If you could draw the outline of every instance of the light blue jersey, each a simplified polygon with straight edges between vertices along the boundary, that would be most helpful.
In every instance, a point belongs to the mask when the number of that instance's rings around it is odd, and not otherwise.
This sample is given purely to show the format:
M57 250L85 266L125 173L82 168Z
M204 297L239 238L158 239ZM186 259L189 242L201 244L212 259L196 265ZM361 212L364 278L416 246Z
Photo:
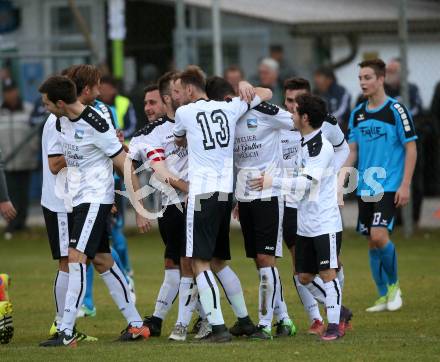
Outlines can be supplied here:
M417 139L412 118L404 105L392 98L388 97L382 106L375 109L367 109L368 102L363 102L352 111L349 123L349 143L356 143L358 150L358 165L359 177L357 195L362 196L372 196L386 192L396 192L401 184L404 172L405 154L405 144Z

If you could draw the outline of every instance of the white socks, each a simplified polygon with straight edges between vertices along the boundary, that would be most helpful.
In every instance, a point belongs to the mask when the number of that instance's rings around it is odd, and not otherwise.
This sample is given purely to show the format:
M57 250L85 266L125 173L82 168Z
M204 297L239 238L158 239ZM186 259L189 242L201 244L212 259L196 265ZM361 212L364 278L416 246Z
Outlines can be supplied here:
M201 273L196 277L197 285L202 306L207 318L209 323L213 326L220 325L224 325L224 320L222 314L220 302L220 297L219 290L214 277L213 272L209 270Z
M246 306L242 289L241 284L239 279L233 270L228 266L226 266L220 271L216 274L223 288L228 301L231 305L233 311L237 318L243 318L248 316L248 312Z
M65 304L61 327L59 330L64 332L68 335L72 335L78 309L82 304L86 289L86 264L78 263L68 263L69 270L68 279L68 289L65 298Z
M276 277L278 281L278 286L276 292L276 299L274 311L274 314L276 318L277 322L279 322L285 319L290 319L287 309L287 306L284 300L283 289L282 283L279 274L278 270L275 266L274 268Z
M342 298L342 294L339 282L340 281L336 278L331 281L323 284L325 288L326 294L325 303L327 314L328 323L332 323L339 324Z
M321 317L318 304L314 297L311 293L306 286L302 285L299 281L298 275L294 275L294 281L298 294L306 312L309 318L310 322L312 322L316 319L322 321L322 317Z
M193 311L194 311L197 300L197 288L192 277L183 277L180 279L179 294L179 303L177 324L181 324L184 326L188 326L191 320Z
M56 314L55 319L57 323L57 328L59 328L62 321L63 316L64 312L66 298L66 294L68 289L69 273L61 271L58 271L54 282L54 294L56 310Z
M130 296L129 287L126 281L124 276L119 268L115 262L112 267L107 271L101 274L101 276L107 286L112 297L118 308L121 312L129 324L135 327L142 327L142 319L137 310Z
M344 272L342 264L337 272L337 277L339 281L341 291L344 287L344 281L345 279Z
M163 320L164 320L167 314L171 308L173 303L179 292L180 276L180 269L165 269L164 279L157 298L153 315L154 316Z
M324 285L324 283L321 278L317 276L312 282L306 285L305 286L315 299L322 304L325 304L326 293Z
M259 325L271 328L276 297L277 280L274 268L272 267L264 267L259 269L260 280L259 291Z

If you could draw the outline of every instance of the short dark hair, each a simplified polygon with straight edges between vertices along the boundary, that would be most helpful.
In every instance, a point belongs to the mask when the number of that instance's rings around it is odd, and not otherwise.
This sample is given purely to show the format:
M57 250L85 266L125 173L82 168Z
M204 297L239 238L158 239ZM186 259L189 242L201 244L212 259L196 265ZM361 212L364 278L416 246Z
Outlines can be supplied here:
M284 85L284 92L286 92L286 90L305 90L309 93L311 93L311 89L310 82L306 79L298 77L293 77L285 80Z
M165 95L170 95L171 93L170 86L171 82L175 80L175 78L178 74L178 72L174 71L169 71L164 74L159 78L158 83L158 87L162 100Z
M77 99L77 93L75 84L72 80L65 76L56 75L48 78L40 85L39 90L40 94L47 94L47 98L52 102L55 103L59 100L63 101L68 104L76 103L75 102Z
M201 68L199 66L193 65L189 65L181 74L180 72L179 78L181 81L182 85L192 85L202 91L205 91L206 85L205 75Z
M297 111L299 115L307 114L309 119L309 124L313 129L317 129L321 127L324 120L327 114L327 107L325 101L321 98L315 95L307 94L303 94L296 97L295 99L297 106Z
M233 97L235 93L232 85L223 78L218 76L214 76L207 79L206 84L206 93L209 99L219 101L223 101L228 95Z
M314 73L316 75L322 75L334 81L336 80L333 67L329 66L321 66L317 68Z
M244 73L242 69L237 65L231 65L229 66L225 69L224 74L225 75L229 72L239 72L243 77L244 75Z
M78 65L73 65L65 69L60 74L69 78L75 83L78 97L80 95L86 86L92 87L98 84L98 83L101 78L101 72L96 66L88 64L82 64Z
M283 46L280 44L272 44L274 45L270 45L270 52L283 52L284 50Z
M105 75L101 77L101 83L112 85L114 88L118 88L118 83L116 79L110 75Z
M386 65L384 61L382 59L376 58L377 59L364 60L357 65L361 68L369 67L373 69L377 77L381 76L385 77L386 73Z
M144 87L143 91L144 93L144 97L147 93L152 92L158 90L159 90L157 83L153 83L151 84L150 84Z

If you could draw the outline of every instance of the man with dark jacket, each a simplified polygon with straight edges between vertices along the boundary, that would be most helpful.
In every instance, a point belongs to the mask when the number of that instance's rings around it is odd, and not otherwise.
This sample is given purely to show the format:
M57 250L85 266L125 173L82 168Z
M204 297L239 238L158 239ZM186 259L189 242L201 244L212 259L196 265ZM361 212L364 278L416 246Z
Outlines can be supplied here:
M32 111L32 105L22 101L17 87L12 81L8 80L3 85L3 102L0 107L0 148L3 150L5 159L10 159L5 166L5 174L11 200L17 209L17 216L14 220L10 220L5 230L5 237L10 238L13 232L23 229L25 226L29 202L29 188L31 176L31 171L37 167L37 159L36 154L38 150L38 141L37 137L33 137L23 144L23 143L30 133L31 129L29 122L30 115ZM20 147L19 151L16 147Z

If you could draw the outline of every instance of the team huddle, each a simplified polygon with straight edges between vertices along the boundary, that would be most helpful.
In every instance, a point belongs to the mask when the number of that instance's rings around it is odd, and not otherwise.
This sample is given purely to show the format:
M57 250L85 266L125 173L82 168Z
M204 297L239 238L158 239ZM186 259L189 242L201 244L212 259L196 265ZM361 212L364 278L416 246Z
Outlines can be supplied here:
M411 118L403 106L390 98L384 98L394 120L380 121L367 102L353 111L348 144L335 118L327 112L326 102L311 93L309 82L302 78L289 78L284 85L285 109L269 103L272 96L270 89L253 86L245 81L240 82L237 91L221 77L206 78L200 68L191 65L181 72L168 72L159 79L158 84L145 88L145 95L157 93L164 106L164 113L149 121L126 143L116 128L112 113L105 104L96 101L100 76L95 66L78 65L47 79L39 89L45 106L51 114L45 124L43 134L43 176L42 205L53 258L60 261L54 288L56 312L53 334L41 346L74 346L88 336L75 330L75 322L86 291L86 265L90 261L102 277L113 299L128 323L118 340L122 342L140 340L162 335L162 323L178 296L178 318L169 338L173 341L186 341L194 311L199 314L194 339L203 342L230 342L235 335L262 340L296 335L297 329L288 312L276 260L282 256L283 240L292 257L293 281L310 323L308 332L325 341L340 339L350 327L353 314L343 303L344 275L340 254L343 228L338 201L338 174L342 167L353 165L359 152L359 173L366 172L363 132L359 130L363 122L387 122L392 139L402 147L400 158L405 158L405 145L416 139ZM148 184L160 192L162 207L157 221L164 244L164 278L152 314L142 319L135 305L127 277L115 261L109 244L108 221L114 209L115 188L114 172L124 179L127 196L136 211L136 223L141 233L150 230L152 214L143 207L142 189L137 171L142 169L154 170ZM397 276L397 258L388 234L393 225L395 208L406 203L407 195L400 185L411 180L413 170L401 167L396 155L390 162L401 168L392 183L370 193L370 197L381 193L384 197L377 203L366 202L359 193L359 230L378 246L370 247L370 265L375 250L382 280L378 282L373 265L372 272L381 296L370 311L396 310L403 306ZM243 237L246 256L254 260L259 277L258 320L255 324L249 315L239 277L227 263L231 259L229 234L232 215L239 220ZM229 329L224 325L218 280L237 319ZM379 60L360 64L361 72L372 73L383 84ZM319 304L325 307L327 324L320 313ZM373 104L376 98L366 94Z

